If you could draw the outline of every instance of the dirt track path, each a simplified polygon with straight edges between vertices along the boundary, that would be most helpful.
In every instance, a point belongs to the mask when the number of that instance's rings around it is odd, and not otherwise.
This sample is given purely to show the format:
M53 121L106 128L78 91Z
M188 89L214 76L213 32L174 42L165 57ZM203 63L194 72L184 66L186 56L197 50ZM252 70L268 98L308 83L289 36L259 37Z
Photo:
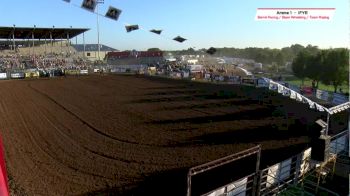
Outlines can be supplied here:
M284 121L282 116L272 116L273 108L258 104L258 102L244 98L244 92L238 92L234 95L221 96L222 90L212 85L177 82L159 79L140 78L129 76L90 76L88 77L25 81L0 82L0 129L5 144L7 165L16 183L30 195L75 195L113 188L121 194L124 193L156 174L183 168L187 168L216 159L253 146L253 142L263 144L263 149L270 152L290 146L300 145L298 149L305 146L306 134L302 133L279 132L273 127L280 126ZM277 161L296 153L292 150L285 155L269 161ZM176 184L176 179L167 179L174 187L181 186ZM266 159L270 159L270 155L266 152ZM271 130L262 134L263 129Z

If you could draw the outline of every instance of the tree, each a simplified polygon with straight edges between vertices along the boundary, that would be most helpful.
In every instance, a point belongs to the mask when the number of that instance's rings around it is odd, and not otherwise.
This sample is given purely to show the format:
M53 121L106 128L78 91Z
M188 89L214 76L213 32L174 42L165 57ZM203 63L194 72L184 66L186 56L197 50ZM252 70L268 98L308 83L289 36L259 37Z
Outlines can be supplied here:
M290 47L292 52L294 56L298 55L300 52L304 50L304 46L303 46L299 44L293 44L295 45L291 45L291 47Z
M323 52L324 59L323 61L324 73L321 79L323 83L333 85L334 89L334 92L337 92L339 86L343 84L344 82L348 81L349 73L348 65L349 63L349 54L347 49L334 49Z
M158 48L150 48L146 51L153 52L155 52L162 51Z
M319 51L318 47L317 46L313 46L309 44L309 45L306 46L305 49L309 54L313 55L317 55Z
M309 56L305 51L301 51L293 61L292 64L292 68L294 75L302 80L302 84L304 84L304 80L307 75L306 72L307 63Z
M285 59L285 58L282 52L280 51L278 51L277 54L276 53L274 60L275 58L275 61L277 64L277 70L279 70L278 68L280 67L284 67Z
M307 61L306 70L306 76L311 79L315 80L316 84L316 88L318 88L319 82L321 79L324 73L324 69L323 65L324 57L323 53L320 52L315 55L309 55L306 60Z

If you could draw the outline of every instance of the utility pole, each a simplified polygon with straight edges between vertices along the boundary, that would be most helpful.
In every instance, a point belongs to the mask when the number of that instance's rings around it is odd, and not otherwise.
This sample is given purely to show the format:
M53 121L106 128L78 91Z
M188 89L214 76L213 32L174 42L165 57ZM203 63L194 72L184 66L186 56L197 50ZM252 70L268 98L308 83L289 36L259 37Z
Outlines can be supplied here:
M96 1L97 5L96 4L97 8L97 37L98 41L97 39L98 43L98 59L100 62L100 39L99 24L99 4L104 4L104 0L98 0Z
M16 50L15 47L15 23L13 26L13 32L12 36L13 40L13 50L15 51Z

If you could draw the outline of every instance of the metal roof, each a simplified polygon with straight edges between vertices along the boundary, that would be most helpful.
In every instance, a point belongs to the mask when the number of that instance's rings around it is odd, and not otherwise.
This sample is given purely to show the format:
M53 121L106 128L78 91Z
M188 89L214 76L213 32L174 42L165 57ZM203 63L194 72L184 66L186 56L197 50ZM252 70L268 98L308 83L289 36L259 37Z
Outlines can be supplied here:
M13 32L14 34L14 38L17 39L32 39L32 33L34 33L34 39L50 39L50 34L52 35L52 39L66 39L68 33L69 37L69 38L73 38L78 35L83 33L89 30L90 29L78 28L53 28L55 27L49 28L27 27L0 27L0 39L12 39L13 37Z
M85 44L85 51L88 52L94 51L98 51L98 44ZM109 52L114 51L118 51L118 50L102 44L100 44L100 51L104 51ZM74 48L79 52L83 52L84 50L84 45L82 44L73 44L75 45L70 45Z

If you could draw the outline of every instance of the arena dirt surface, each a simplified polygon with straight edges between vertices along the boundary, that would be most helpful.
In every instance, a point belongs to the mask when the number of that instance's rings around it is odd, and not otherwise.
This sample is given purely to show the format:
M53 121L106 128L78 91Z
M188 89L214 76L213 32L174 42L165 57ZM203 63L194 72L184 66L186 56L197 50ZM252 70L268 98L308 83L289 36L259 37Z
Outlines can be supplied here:
M5 147L7 167L9 171L12 191L18 195L94 195L98 194L129 195L184 195L186 190L186 175L189 168L261 144L262 148L262 168L295 155L308 146L308 136L307 125L324 114L310 110L307 105L294 102L279 95L250 87L202 83L141 76L109 75L103 76L90 76L32 80L0 81L0 128Z

